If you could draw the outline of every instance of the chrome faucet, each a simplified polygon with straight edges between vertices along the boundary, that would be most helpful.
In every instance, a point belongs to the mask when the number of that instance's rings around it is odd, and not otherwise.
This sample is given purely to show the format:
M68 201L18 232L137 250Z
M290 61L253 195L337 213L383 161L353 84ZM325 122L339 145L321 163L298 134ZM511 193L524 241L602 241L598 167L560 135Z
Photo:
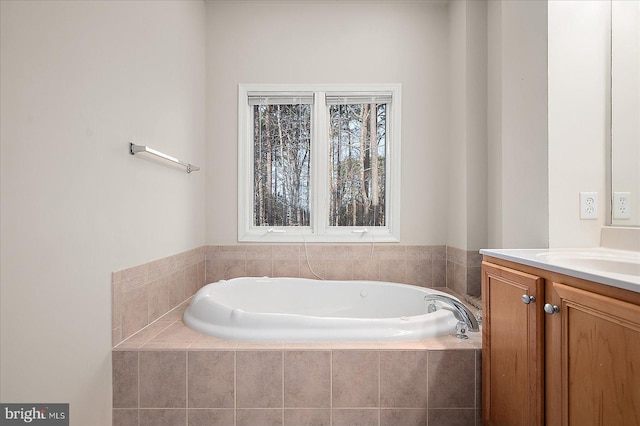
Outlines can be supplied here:
M459 320L464 322L468 330L472 332L479 332L479 326L477 321L475 317L467 307L459 301L449 296L437 294L429 294L424 296L424 300L427 301L431 300L438 301L445 303L455 308L454 314Z

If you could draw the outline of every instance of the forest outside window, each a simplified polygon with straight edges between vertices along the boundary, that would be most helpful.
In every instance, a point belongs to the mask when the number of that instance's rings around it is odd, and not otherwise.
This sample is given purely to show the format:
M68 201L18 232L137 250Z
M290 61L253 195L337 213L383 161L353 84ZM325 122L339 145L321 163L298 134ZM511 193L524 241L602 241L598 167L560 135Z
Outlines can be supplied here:
M239 85L238 132L239 136L238 241L291 242L346 242L399 241L400 85L317 86Z

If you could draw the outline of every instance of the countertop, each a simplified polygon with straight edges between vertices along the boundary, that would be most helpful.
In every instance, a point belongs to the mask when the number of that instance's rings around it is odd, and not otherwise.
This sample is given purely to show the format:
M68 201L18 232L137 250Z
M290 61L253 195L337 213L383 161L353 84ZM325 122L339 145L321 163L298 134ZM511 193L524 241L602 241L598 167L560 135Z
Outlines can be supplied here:
M640 293L640 252L597 247L596 248L556 249L480 249L480 254L566 275L599 283Z

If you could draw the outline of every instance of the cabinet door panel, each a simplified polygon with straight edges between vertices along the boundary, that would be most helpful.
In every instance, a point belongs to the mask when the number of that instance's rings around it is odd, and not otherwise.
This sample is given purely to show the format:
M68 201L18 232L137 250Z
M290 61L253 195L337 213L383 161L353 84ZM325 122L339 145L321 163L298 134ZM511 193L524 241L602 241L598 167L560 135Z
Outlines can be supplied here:
M543 425L543 342L542 307L540 303L543 299L544 280L539 277L484 262L483 267L482 285L483 297L483 362L482 369L483 401L483 420L486 425ZM527 305L522 302L522 295L532 296L537 300Z
M562 424L581 426L597 425L640 426L640 306L553 282L553 300L559 301L560 313L547 320L561 321L561 342L554 342L553 352L559 348L560 354L553 354L553 360L561 359Z

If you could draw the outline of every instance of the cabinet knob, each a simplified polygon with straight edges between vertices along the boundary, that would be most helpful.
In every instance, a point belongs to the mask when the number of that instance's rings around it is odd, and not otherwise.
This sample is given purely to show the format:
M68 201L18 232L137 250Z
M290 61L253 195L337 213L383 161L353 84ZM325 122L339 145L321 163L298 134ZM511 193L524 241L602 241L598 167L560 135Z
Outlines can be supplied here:
M552 305L548 303L544 305L544 310L547 314L552 315L556 313L560 310L558 306L556 305Z
M534 296L530 296L525 294L526 295L522 295L522 302L527 305L533 302L535 302L536 298Z

